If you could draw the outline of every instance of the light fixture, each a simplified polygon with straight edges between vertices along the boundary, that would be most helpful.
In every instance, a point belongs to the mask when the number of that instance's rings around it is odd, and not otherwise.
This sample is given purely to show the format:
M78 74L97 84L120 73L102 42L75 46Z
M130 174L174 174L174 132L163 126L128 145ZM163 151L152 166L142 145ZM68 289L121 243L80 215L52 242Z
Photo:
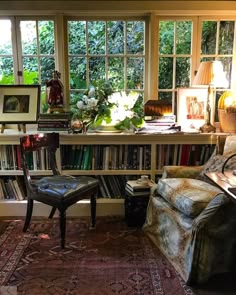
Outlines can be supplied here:
M200 64L200 65L196 75L193 81L193 86L208 86L208 92L206 105L206 109L205 124L199 129L204 133L208 133L215 132L216 130L215 125L214 127L211 123L211 107L210 100L212 92L212 88L221 87L226 87L227 85L227 81L225 76L225 72L223 70L223 66L221 62L219 61L205 61Z

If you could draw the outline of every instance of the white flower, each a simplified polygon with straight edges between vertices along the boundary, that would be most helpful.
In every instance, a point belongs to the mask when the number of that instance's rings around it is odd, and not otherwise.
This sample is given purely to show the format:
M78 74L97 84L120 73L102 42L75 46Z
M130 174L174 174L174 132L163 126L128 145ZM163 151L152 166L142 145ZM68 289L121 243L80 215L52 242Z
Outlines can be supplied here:
M78 109L83 109L84 108L84 104L83 101L78 101L77 104L76 104Z
M125 91L119 91L121 92L116 92L109 96L108 99L109 102L112 103L116 104L117 106L125 108L127 110L131 110L134 106L138 98L139 94L140 93L132 91L127 95Z
M116 92L114 93L108 97L108 102L116 104L119 104L120 99L121 95L121 93L120 92Z
M89 99L88 100L87 102L89 107L94 108L97 106L98 100L93 97Z
M89 89L88 96L91 97L95 95L95 89L96 88L92 87Z

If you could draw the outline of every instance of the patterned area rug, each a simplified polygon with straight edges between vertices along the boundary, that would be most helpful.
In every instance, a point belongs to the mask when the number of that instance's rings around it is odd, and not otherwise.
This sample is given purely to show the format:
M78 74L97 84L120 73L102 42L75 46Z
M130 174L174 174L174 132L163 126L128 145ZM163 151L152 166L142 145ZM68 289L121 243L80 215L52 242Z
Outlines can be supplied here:
M33 295L93 295L109 295L113 294L126 295L193 295L192 290L187 286L169 263L147 237L143 233L141 229L128 228L121 218L115 217L98 217L96 230L89 230L89 218L67 219L66 248L62 251L60 244L59 224L57 219L33 220L30 229L26 234L22 233L23 224L22 220L0 221L0 229L2 233L0 237L0 290L13 285L18 295L28 294Z

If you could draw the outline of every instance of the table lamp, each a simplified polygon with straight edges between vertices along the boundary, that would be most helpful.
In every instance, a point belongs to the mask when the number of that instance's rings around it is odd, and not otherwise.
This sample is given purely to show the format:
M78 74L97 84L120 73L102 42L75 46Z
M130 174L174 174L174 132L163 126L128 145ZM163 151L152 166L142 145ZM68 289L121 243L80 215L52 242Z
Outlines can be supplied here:
M223 66L221 62L219 61L205 61L200 63L200 65L192 84L195 86L204 86L208 85L208 92L206 106L205 124L199 128L204 133L208 133L215 132L216 130L215 125L214 127L211 123L211 107L210 100L212 92L212 88L221 87L226 87L227 85L227 81L225 76L225 72L223 70Z

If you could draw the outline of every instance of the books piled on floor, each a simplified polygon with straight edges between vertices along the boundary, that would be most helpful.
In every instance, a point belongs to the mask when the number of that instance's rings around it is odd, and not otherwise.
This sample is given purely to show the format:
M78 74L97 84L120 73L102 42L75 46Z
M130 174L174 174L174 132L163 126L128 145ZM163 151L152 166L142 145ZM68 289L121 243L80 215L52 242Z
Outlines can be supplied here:
M62 113L44 113L39 115L38 124L38 130L41 131L70 131L71 129L71 114L66 112Z
M137 196L149 196L150 192L150 188L155 184L154 182L150 180L150 181L144 184L138 180L128 180L125 187L126 193L127 191L130 195Z

